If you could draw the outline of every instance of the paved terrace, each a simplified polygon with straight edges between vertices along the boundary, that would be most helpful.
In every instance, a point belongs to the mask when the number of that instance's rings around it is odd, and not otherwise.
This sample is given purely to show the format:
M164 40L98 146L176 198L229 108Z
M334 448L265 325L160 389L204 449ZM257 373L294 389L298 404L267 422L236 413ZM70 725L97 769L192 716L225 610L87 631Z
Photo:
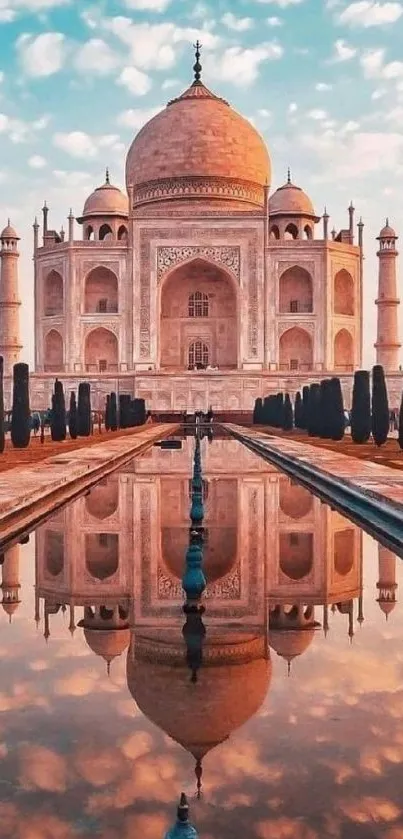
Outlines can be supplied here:
M64 452L61 443L60 453L31 466L19 467L3 472L0 476L0 543L19 535L62 504L71 499L147 448L155 442L176 432L179 426L172 424L148 425L132 435L109 440L105 442L71 451Z
M312 488L312 491L341 507L364 526L367 521L373 534L390 540L391 547L403 549L403 472L380 464L367 461L282 437L265 434L260 431L232 424L225 424L224 428L256 451L289 474Z

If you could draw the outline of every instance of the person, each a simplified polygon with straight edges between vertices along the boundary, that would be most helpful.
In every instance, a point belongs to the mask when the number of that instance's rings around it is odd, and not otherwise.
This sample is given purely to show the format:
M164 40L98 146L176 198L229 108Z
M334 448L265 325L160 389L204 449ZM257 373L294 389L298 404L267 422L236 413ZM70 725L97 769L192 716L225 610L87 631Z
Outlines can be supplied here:
M40 417L38 413L34 413L32 420L32 427L34 432L34 436L36 437L41 425Z

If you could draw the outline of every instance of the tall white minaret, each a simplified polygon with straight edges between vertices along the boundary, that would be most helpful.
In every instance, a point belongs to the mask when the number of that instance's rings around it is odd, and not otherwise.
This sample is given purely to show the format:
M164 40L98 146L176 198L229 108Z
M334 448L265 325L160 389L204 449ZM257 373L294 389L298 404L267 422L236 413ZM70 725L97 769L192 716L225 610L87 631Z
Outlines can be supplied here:
M18 261L19 257L18 246L19 237L8 221L7 227L0 233L0 253L1 265L0 288L0 353L4 360L4 372L6 376L12 375L13 365L19 361L20 354L22 347L20 340L19 311L21 303L18 292Z
M390 226L387 218L385 226L377 238L379 242L379 249L377 253L379 264L378 296L375 302L378 308L377 329L377 340L375 344L377 364L382 365L386 372L396 372L399 368L399 352L401 345L398 332L398 308L400 301L397 295L396 272L396 264L398 253L396 249L397 234Z

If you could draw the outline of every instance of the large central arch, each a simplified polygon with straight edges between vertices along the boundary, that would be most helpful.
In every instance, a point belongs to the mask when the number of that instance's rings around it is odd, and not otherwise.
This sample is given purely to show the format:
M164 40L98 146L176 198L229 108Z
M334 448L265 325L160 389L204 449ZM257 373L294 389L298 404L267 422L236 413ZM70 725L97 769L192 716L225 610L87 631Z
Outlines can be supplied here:
M238 367L238 309L236 281L224 269L204 259L197 258L178 266L162 279L160 294L159 367L167 369L187 370L195 357L195 346L205 348L205 352L197 353L198 365L202 367L207 365L224 369L233 369Z

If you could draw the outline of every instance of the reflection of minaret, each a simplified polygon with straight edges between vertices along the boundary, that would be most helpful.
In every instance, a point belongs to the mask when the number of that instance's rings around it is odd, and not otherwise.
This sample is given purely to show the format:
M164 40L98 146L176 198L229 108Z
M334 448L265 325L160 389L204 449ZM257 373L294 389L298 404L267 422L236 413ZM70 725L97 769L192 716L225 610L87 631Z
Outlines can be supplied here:
M106 661L108 676L110 672L110 664L114 658L121 655L128 646L130 641L130 635L128 615L128 610L118 605L110 608L103 605L94 607L84 606L84 619L79 621L78 626L84 628L84 636L89 647Z
M198 839L198 834L195 828L189 821L189 808L187 799L185 794L182 792L177 812L177 820L175 825L169 830L165 836L165 839Z
M394 608L396 604L396 591L397 587L396 578L396 555L379 543L378 549L379 581L378 579L377 587L379 594L377 601L387 620L389 614Z
M276 605L269 612L269 640L270 646L280 656L286 660L288 665L288 674L290 674L292 660L303 653L308 647L313 639L316 629L320 627L314 616L314 607L301 604L295 604L291 606Z
M15 545L5 553L2 565L2 582L1 586L2 592L2 605L4 610L9 616L10 623L14 613L17 609L20 602L19 593L20 588L19 577L19 545Z
M398 334L398 307L400 302L397 297L396 278L396 262L398 254L396 247L396 241L397 237L395 231L391 228L386 219L386 225L381 231L378 238L379 248L377 255L379 259L378 297L375 301L378 309L377 340L375 346L377 353L376 359L377 363L383 366L386 372L393 372L398 370L400 345Z

